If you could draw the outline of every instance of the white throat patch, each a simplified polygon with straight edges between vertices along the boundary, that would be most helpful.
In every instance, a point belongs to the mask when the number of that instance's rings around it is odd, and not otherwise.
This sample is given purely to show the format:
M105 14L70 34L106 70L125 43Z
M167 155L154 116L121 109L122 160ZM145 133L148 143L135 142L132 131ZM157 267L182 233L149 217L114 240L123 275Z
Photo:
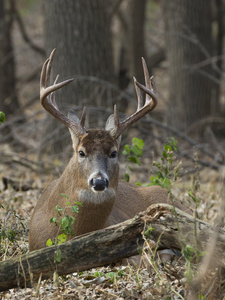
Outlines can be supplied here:
M82 202L86 202L99 204L103 202L106 202L111 200L115 200L116 192L113 188L108 188L103 191L99 192L93 192L92 190L88 190L84 189L78 191L79 201Z

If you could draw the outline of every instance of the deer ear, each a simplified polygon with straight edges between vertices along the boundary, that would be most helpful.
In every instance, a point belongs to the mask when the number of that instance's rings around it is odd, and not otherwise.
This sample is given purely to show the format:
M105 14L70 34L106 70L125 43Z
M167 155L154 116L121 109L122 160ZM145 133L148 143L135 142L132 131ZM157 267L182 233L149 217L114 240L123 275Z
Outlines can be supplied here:
M73 130L69 128L70 133L73 145L74 150L75 150L77 145L78 145L80 137L78 136L77 135ZM74 112L75 111L70 110L68 114L68 118L78 124L80 123L80 119L78 118Z
M114 128L115 127L114 124L114 115L112 115L114 114L110 115L106 122L105 129L106 131L110 131L111 132ZM121 135L116 139L118 146L120 146L120 144L122 136Z

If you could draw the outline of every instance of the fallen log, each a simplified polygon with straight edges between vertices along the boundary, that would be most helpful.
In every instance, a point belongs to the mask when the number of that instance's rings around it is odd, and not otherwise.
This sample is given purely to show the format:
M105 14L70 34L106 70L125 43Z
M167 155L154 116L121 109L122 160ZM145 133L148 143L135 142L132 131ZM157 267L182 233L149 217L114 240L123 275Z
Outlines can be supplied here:
M198 238L198 250L205 250L210 237L214 234L219 235L216 242L215 255L221 260L225 258L225 230L214 227L207 223L193 218L189 215L177 209L175 215L172 206L164 204L157 204L150 207L145 211L139 214L133 218L122 223L97 231L77 237L63 244L44 248L21 256L17 258L8 260L0 263L0 292L11 288L32 286L39 278L46 279L51 278L55 271L60 275L70 274L74 272L86 270L93 267L102 266L137 254L144 243L143 233L151 226L150 235L150 239L156 242L159 249L172 248L177 249L181 249L182 245L188 244L195 248L196 246L196 233ZM177 228L178 223L179 229Z

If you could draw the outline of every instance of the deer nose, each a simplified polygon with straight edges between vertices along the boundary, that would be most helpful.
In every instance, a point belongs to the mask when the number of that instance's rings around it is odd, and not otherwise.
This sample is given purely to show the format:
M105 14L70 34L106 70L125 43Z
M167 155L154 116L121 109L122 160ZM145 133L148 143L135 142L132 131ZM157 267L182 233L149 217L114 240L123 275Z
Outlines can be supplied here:
M89 184L93 190L97 192L105 190L107 187L108 189L109 182L107 178L102 178L101 176L97 176L97 178L93 177L94 178L90 179Z

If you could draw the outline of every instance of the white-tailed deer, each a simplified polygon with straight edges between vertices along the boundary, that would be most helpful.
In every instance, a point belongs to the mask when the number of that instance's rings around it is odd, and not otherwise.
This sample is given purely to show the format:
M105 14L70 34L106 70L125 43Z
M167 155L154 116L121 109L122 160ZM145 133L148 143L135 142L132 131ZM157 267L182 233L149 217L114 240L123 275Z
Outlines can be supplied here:
M152 204L161 203L166 203L168 199L167 191L157 186L151 187L141 187L127 183L118 181L119 170L118 155L121 135L125 128L137 121L157 106L157 98L153 87L152 80L149 76L146 64L142 59L145 79L145 86L134 80L138 100L137 111L126 119L122 121L119 120L117 110L115 105L114 111L114 115L111 115L107 121L105 129L86 129L84 125L86 108L84 108L80 121L74 114L70 114L68 118L60 112L55 101L55 91L66 85L73 80L71 79L58 83L55 81L53 85L49 85L51 68L55 51L54 49L49 58L45 62L42 69L40 83L40 99L43 106L49 113L68 127L70 131L73 143L74 153L69 163L60 178L50 183L47 187L38 201L34 210L30 225L29 238L29 243L30 251L45 247L46 242L49 238L54 239L58 233L58 228L54 223L50 223L50 219L58 214L54 208L58 205L66 210L66 199L61 195L62 193L69 197L71 203L79 201L83 204L79 209L79 213L75 215L75 221L73 225L73 231L75 235L79 235L106 227L126 220L134 216L139 212L144 210ZM141 90L146 94L146 99L143 101ZM67 214L74 215L71 209Z

